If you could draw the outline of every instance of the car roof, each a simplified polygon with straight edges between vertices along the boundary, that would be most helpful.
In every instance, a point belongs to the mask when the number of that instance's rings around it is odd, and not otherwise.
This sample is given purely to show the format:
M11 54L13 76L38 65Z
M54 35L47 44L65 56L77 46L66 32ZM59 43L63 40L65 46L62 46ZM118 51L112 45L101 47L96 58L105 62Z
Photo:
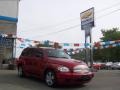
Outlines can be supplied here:
M48 47L29 47L25 48L25 50L28 49L26 50L31 49L38 49L49 50L53 49L54 50L56 48Z

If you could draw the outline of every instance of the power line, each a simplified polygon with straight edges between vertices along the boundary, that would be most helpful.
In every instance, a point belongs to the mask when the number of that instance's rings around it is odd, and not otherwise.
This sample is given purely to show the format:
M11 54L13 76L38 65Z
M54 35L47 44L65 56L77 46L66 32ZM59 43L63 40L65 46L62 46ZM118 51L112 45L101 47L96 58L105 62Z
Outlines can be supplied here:
M78 20L80 17L75 17L77 18L70 19L63 22L57 24L51 25L44 27L40 28L39 26L37 29L41 29L48 30L44 28L56 28L61 25L67 22L72 21ZM117 6L120 6L120 2L117 3L103 9L96 11L97 13L104 12L104 11ZM36 29L35 27L34 30ZM32 30L32 29L31 28L31 30ZM26 32L27 32L27 31L26 30Z
M76 25L63 29L62 29L58 31L53 32L45 34L46 35L39 35L42 37L48 35L52 35L56 33L58 33L69 30L73 28L75 28L81 25L79 24L77 25ZM35 35L35 37L36 37L36 36ZM33 37L32 36L32 38L33 38Z
M45 34L46 35L39 35L42 37L48 35L52 35L56 33L59 33L64 31L69 30L73 28L75 28L81 25L79 24L77 25L76 25L63 29L62 29L58 31L53 32ZM114 13L120 11L120 9L116 9L118 10L115 10L104 15L105 16L97 17L99 19L106 16ZM36 37L36 36L35 35L35 37Z
M120 6L120 2L117 3L110 6L97 11L95 12L101 13L99 12L104 12L104 11L117 6Z
M119 11L120 9L116 9L116 10L110 12L102 16L99 16L98 19L99 19L106 16L114 13Z

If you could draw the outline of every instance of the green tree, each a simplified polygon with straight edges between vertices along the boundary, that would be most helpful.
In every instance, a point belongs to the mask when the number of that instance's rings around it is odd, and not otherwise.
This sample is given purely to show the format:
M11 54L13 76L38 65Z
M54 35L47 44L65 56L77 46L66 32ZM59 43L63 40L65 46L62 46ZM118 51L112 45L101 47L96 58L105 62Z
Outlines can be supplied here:
M106 41L110 41L119 40L120 38L120 32L119 30L118 32L119 28L114 28L110 29L103 29L101 30L103 37L102 36L101 41L104 41L102 42Z
M94 50L94 58L93 56L94 60L98 60L107 61L105 60L112 61L120 61L120 46L118 46L116 47L106 48ZM100 38L102 42L112 41L119 40L120 40L120 33L119 28L113 28L111 29L103 29L101 30L103 37Z

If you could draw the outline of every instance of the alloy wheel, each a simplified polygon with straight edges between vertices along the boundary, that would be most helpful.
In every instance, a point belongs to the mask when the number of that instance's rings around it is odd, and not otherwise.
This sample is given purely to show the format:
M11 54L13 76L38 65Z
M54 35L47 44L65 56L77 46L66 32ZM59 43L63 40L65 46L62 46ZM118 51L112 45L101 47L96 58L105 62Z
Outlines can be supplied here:
M47 85L51 87L54 86L55 86L56 82L55 79L56 81L55 77L55 73L51 71L48 71L45 76L45 81Z
M18 70L18 75L19 77L23 77L23 71L22 67L19 67Z

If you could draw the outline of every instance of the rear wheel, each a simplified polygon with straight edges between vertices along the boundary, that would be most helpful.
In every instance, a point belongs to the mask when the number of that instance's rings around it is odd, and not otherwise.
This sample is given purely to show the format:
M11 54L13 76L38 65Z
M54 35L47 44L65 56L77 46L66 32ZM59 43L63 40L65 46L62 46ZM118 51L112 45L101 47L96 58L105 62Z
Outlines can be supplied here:
M22 66L19 66L18 69L18 76L20 77L24 77L24 74Z
M56 81L56 77L54 72L52 71L47 71L45 75L45 82L48 86L53 87L57 84Z

